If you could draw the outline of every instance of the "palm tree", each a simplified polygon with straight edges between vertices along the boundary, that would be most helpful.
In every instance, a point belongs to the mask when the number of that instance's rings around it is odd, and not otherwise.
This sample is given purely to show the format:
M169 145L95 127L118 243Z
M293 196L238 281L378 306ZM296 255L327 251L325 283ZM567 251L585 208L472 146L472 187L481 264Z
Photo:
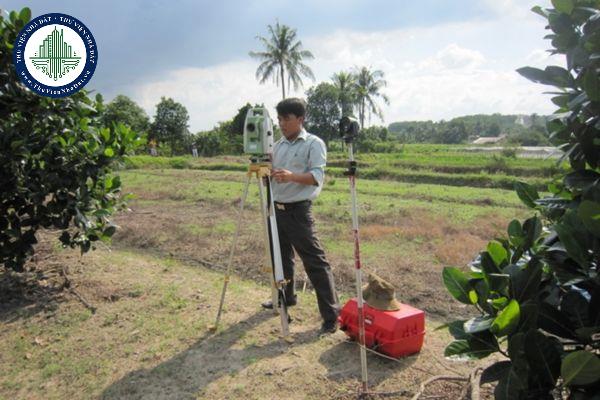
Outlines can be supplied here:
M377 98L381 98L385 104L389 104L389 98L384 94L380 90L388 84L384 79L384 73L378 69L373 71L369 68L365 67L359 68L357 67L355 72L356 82L356 98L361 128L364 128L364 122L367 111L369 115L369 120L372 113L376 115L383 120L383 115L381 110L375 101Z
M332 76L332 80L334 85L338 91L339 101L343 116L349 116L352 114L352 110L356 102L356 78L351 72L340 71Z
M292 82L296 91L298 87L303 85L300 75L308 77L315 81L313 73L309 67L303 63L303 59L310 59L314 58L313 54L307 50L303 50L301 41L296 39L296 30L284 25L280 25L278 21L274 27L268 24L268 28L271 38L257 37L264 45L266 51L258 52L249 52L251 57L259 59L261 63L256 71L256 77L262 85L270 76L278 84L281 80L282 90L282 98L285 99L285 76L287 72L288 88Z

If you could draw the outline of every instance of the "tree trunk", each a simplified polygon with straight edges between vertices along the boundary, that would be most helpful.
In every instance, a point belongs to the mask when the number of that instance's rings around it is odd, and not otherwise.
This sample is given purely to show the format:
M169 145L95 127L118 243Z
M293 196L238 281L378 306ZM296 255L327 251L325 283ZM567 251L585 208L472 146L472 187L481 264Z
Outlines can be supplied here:
M360 125L361 129L364 129L365 108L365 102L363 98L359 106L359 111Z
M280 64L281 75L282 89L282 99L285 99L285 86L284 73L284 69L283 64Z

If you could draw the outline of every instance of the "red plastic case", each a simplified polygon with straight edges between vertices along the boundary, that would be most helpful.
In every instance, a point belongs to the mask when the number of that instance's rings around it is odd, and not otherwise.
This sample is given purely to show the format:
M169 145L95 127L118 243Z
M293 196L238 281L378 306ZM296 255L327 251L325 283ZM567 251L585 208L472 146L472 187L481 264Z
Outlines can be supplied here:
M365 342L366 346L384 354L397 358L420 352L423 344L425 329L425 316L424 312L408 305L402 304L399 311L387 311L375 309L363 302L365 319ZM354 297L344 305L338 317L340 327L352 340L358 340L358 303Z

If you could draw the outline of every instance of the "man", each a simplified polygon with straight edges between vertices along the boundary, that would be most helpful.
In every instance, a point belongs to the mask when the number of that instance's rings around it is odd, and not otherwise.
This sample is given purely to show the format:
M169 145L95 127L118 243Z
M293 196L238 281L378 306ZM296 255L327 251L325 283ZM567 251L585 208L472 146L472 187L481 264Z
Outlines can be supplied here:
M337 331L337 316L339 312L339 305L331 269L314 230L314 220L311 213L311 201L316 198L322 189L326 162L326 146L320 138L307 132L303 127L307 107L303 100L296 98L287 98L277 105L278 120L282 133L282 138L276 142L274 147L271 177L273 181L273 191L284 275L288 281L285 292L287 306L294 306L297 300L294 291L294 248L302 260L306 272L316 292L319 310L323 319L320 334L328 334ZM272 310L273 306L271 301L267 301L261 305Z

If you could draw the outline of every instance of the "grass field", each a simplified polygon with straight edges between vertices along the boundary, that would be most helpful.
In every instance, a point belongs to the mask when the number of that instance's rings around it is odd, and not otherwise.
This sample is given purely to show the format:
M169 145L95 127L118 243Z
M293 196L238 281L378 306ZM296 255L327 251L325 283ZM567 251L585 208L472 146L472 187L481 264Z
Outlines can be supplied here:
M246 167L245 157L233 156L204 159L135 156L120 173L125 191L135 194L129 210L114 218L119 227L109 251L103 247L80 258L76 252L57 248L52 232L45 232L38 262L32 274L46 274L41 283L16 282L6 274L1 282L6 298L16 293L21 298L0 307L1 332L0 351L0 398L62 399L67 398L207 398L352 398L359 376L356 348L345 342L343 332L322 340L315 337L319 323L314 296L309 287L300 296L300 305L292 310L295 344L288 346L277 338L277 320L260 311L259 303L268 297L268 279L256 184L252 185L234 263L235 270L222 329L217 336L208 335L207 328L214 318L223 272L237 220ZM373 387L382 390L406 389L406 393L395 398L410 398L420 383L434 374L466 374L476 363L456 364L442 359L448 335L432 328L470 312L449 296L441 282L441 269L448 265L463 267L496 236L503 235L510 219L531 216L513 191L501 187L520 179L542 186L556 168L552 160L508 158L497 155L471 154L449 146L407 146L401 154L357 154L362 174L358 184L362 260L366 273L375 272L395 284L398 299L426 311L428 328L423 352L396 363L370 357ZM343 155L332 153L323 192L313 205L318 233L335 273L336 284L344 301L355 293L348 182L342 175ZM61 268L66 268L75 289L98 309L93 315L71 293L55 289L61 285ZM460 390L447 385L431 389L438 398L456 398ZM298 263L298 287L303 285L302 265ZM495 174L490 167L494 162L499 168Z

